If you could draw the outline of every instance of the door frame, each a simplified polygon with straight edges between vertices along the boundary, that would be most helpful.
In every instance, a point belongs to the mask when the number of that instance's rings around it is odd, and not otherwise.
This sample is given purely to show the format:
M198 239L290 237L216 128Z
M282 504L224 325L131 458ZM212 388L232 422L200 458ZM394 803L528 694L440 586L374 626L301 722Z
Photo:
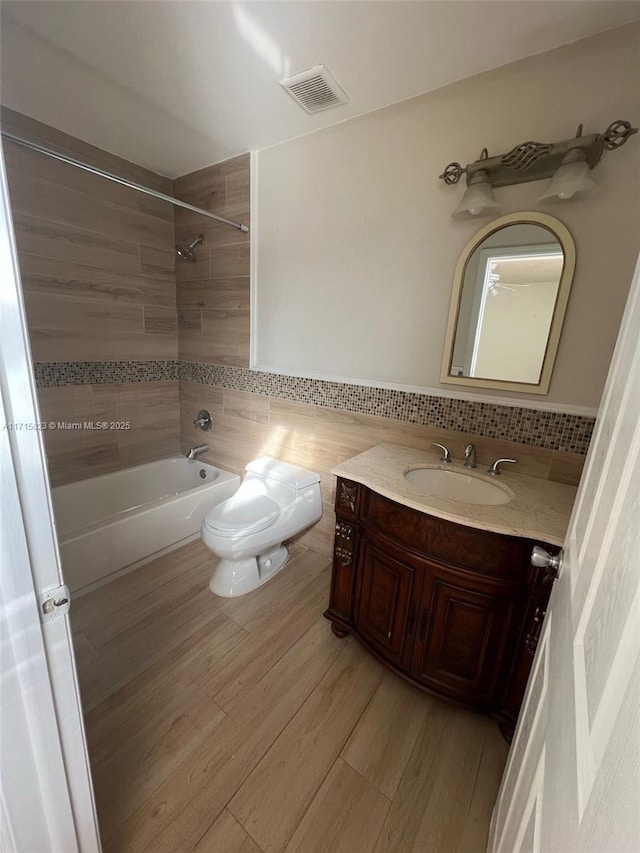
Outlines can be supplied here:
M31 759L40 791L48 837L43 837L41 849L90 852L101 851L98 825L69 619L66 613L42 624L38 597L63 583L42 434L37 399L3 154L0 148L0 395L3 413L1 455L3 492L10 498L3 508L3 536L0 545L2 581L12 579L15 598L1 601L3 621L7 629L8 668L1 675L16 676L13 682L23 706L28 728L31 756L22 756L25 762ZM34 822L33 810L36 800L22 804L11 790L0 790L0 804L10 837L19 838L28 821ZM7 780L20 777L22 761L9 767ZM12 741L5 739L4 745L11 756ZM16 611L21 615L22 623L15 622ZM5 423L26 425L5 428Z

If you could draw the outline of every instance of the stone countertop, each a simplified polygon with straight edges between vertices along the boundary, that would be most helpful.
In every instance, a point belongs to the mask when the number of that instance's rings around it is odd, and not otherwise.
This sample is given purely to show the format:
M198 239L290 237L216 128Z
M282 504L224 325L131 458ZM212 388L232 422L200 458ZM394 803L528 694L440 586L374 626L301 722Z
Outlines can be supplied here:
M381 495L401 504L443 519L473 527L503 534L522 537L562 546L577 491L576 487L517 473L517 465L505 466L498 478L488 475L484 465L472 470L464 468L462 460L454 460L449 464L440 463L440 453L385 443L376 446L332 468L332 474L360 483ZM497 505L473 504L426 493L405 480L404 474L412 468L439 468L474 476L500 486L512 496L510 502Z

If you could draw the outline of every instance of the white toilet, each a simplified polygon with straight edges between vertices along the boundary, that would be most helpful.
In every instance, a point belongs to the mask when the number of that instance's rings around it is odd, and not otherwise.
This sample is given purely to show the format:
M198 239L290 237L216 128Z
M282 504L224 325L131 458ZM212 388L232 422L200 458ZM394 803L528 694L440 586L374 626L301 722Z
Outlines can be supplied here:
M269 457L262 457L247 464L244 479L235 495L212 508L204 517L201 530L203 542L220 559L214 570L209 583L211 591L218 596L235 597L252 591L267 581L285 566L289 554L283 542L318 521L323 513L318 474Z

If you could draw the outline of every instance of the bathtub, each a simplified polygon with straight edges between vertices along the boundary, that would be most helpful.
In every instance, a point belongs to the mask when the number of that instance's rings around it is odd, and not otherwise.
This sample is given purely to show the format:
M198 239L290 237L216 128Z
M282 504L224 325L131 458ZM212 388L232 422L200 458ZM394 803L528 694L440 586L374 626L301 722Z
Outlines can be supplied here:
M53 488L52 493L55 521L62 565L65 581L72 591L87 591L114 575L175 547L199 534L204 515L208 509L233 495L241 483L239 476L200 461L182 457L161 460Z

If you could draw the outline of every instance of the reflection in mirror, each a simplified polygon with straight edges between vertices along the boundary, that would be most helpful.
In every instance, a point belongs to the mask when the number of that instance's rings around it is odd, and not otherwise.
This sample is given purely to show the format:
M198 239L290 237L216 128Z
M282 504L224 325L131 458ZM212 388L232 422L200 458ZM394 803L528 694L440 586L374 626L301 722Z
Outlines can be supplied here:
M538 384L564 261L561 244L546 229L534 224L523 224L503 228L482 242L470 257L465 273L451 369L453 375L484 378Z
M506 216L483 229L464 251L457 268L442 378L443 382L546 393L573 271L573 244L565 227L551 217L539 213ZM553 231L546 220L560 227ZM545 222L527 221L527 217Z

